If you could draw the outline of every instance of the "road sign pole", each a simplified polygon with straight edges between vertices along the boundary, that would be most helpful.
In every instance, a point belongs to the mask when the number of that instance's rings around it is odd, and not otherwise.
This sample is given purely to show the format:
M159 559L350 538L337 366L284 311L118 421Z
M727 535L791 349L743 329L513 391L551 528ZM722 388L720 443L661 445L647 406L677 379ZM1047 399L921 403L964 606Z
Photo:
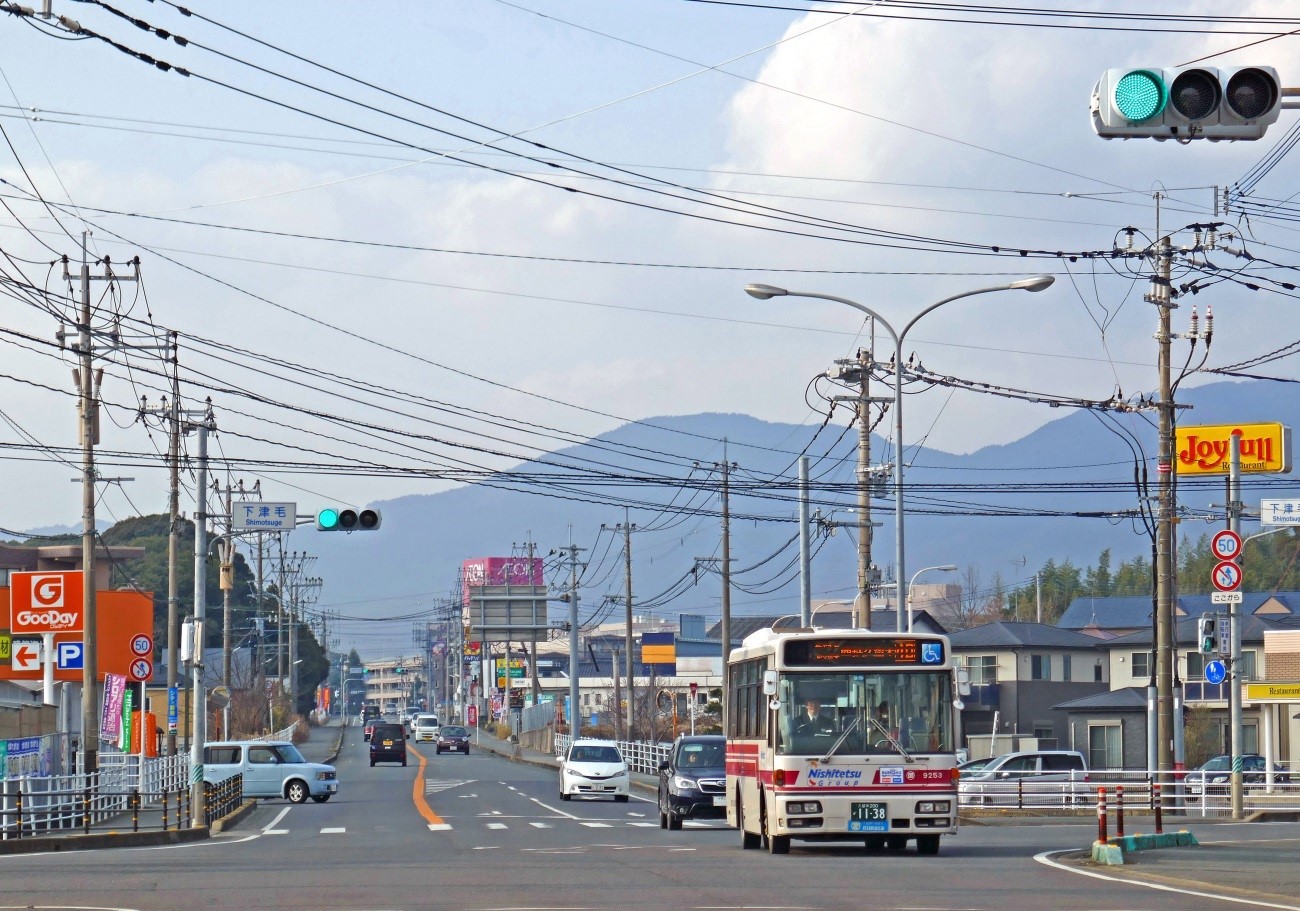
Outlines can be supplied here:
M1240 602L1229 604L1231 651L1229 670L1229 698L1232 766L1231 781L1231 796L1232 818L1238 820L1244 817L1242 763L1241 636ZM1230 467L1228 509L1230 529L1239 536L1242 507L1240 483L1240 435L1234 432L1230 438Z
M54 705L54 671L56 660L54 648L53 633L42 633L43 659L43 704L48 705Z

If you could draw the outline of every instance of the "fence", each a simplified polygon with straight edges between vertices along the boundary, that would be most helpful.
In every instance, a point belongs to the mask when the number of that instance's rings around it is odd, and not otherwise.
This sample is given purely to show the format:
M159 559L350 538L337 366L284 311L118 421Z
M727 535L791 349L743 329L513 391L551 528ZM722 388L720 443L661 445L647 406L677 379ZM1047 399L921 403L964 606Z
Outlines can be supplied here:
M658 773L659 764L669 758L672 744L646 741L616 741L617 745L631 771L654 775ZM566 755L572 738L568 735L556 735L555 740L555 753L558 758Z
M556 717L556 708L554 702L540 702L525 708L521 712L511 714L511 725L513 733L520 734L541 729L552 723Z

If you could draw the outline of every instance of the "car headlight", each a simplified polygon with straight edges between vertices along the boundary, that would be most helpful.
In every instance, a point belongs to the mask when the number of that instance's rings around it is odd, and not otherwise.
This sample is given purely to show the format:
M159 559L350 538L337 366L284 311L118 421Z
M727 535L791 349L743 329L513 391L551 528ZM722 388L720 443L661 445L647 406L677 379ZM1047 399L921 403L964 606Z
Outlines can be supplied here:
M680 775L675 775L672 779L673 786L679 790L697 790L699 786L697 780L695 779Z
M332 773L325 771L318 771L316 774L316 780L324 781L329 780L333 777Z

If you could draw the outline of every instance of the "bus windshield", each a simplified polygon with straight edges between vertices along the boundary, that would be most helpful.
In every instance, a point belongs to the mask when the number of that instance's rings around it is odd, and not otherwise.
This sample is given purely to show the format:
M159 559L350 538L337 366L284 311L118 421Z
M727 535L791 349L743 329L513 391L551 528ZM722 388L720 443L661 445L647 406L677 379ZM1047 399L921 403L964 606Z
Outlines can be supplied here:
M946 671L906 671L807 673L786 673L778 686L777 752L787 754L825 754L847 729L849 733L837 751L840 755L859 753L897 753L900 747L908 753L952 753L953 748L951 673Z

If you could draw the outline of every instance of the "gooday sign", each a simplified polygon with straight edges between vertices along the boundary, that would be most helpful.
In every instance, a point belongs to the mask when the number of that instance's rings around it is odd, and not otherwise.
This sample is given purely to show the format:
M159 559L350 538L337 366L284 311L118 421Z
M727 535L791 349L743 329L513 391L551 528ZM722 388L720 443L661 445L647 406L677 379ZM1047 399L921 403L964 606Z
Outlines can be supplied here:
M83 627L84 575L81 571L57 572L14 572L10 574L11 612L11 631L13 635L82 631Z

